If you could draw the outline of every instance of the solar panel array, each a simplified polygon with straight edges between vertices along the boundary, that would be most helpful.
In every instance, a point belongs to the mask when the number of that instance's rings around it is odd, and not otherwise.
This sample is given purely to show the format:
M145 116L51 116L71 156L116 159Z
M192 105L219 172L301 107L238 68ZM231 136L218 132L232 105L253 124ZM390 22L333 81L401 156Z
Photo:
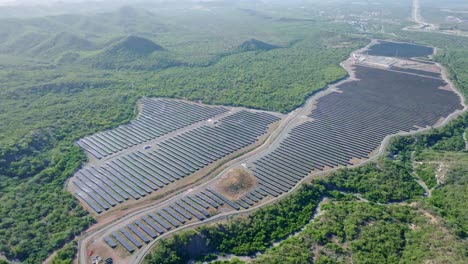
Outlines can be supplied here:
M274 150L253 162L252 170L260 185L257 189L252 190L234 202L210 188L181 198L129 224L103 239L112 249L120 245L130 253L170 230L194 221L202 221L210 217L212 212L222 207L238 210L250 208L268 195L277 196L288 191L309 173L315 170L352 164L353 159L367 158L380 144L387 135L433 125L457 109L462 109L459 99L453 92L437 88L446 85L442 79L429 78L423 79L417 76L357 66L356 71L359 81L350 82L340 85L341 92L326 95L318 99L316 108L309 116L309 120L293 128ZM157 176L156 170L168 169L171 174L182 177L219 158L238 149L239 144L249 144L266 131L267 126L279 119L269 114L242 111L225 118L216 126L204 126L175 137L158 145L158 149L152 153L143 153L139 152L131 154L125 160L135 162L132 168L126 167L127 172L131 169L145 171L150 175ZM102 203L106 195L95 193L80 194L93 203L89 205L105 211ZM97 179L87 179L92 182L76 184L83 189L104 185ZM170 167L149 167L164 161L160 156L175 161ZM149 185L132 195L143 194L158 186L155 181L153 186ZM126 199L133 194L122 192L120 200ZM123 157L121 162L114 161L116 166L123 166ZM108 199L116 194L107 193ZM107 207L114 206L108 201ZM101 199L95 201L93 195ZM121 202L115 198L115 202Z
M72 180L73 184L78 188L77 194L98 214L131 198L138 199L191 174L216 161L236 151L256 142L260 136L266 133L269 125L279 120L276 116L261 112L251 112L243 110L222 118L216 125L205 125L191 130L157 144L155 149L148 152L135 151L112 159L97 167L92 166L81 169Z
M383 139L388 135L434 125L442 118L463 107L456 93L438 88L447 85L443 79L434 78L435 74L428 74L428 78L356 65L356 76L359 81L348 82L339 86L340 92L328 94L318 99L315 109L308 116L308 120L293 128L274 150L254 161L250 167L260 186L233 201L210 188L180 198L126 225L103 239L112 249L120 245L130 253L170 230L194 221L202 221L208 218L221 207L237 210L250 208L268 195L277 196L288 191L312 171L352 164L353 159L365 159L379 147ZM280 119L272 115L242 111L222 119L217 125L206 125L192 130L158 144L156 150L147 153L135 152L115 159L98 168L89 168L78 172L76 186L81 190L77 194L97 212L105 210L131 197L136 199L188 175L208 164L254 142L264 133L268 125Z
M368 51L365 51L370 55L392 57L410 58L417 57L426 57L433 54L433 48L431 47L420 45L408 43L400 43L385 41L380 40L378 44L371 46Z
M221 107L203 106L178 100L164 99L151 99L145 98L141 100L142 110L139 116L126 125L123 125L111 130L101 132L79 140L77 143L88 152L100 159L130 147L159 137L173 131L215 116L228 111L226 108Z
M400 132L415 130L415 126L422 127L434 125L442 117L446 117L457 109L463 108L456 94L450 91L437 88L447 85L442 79L422 78L418 76L362 67L357 67L357 78L361 80L345 83L340 86L342 93L332 93L318 99L317 106L309 116L314 121L308 121L292 129L288 135L275 150L253 162L252 170L260 185L259 189L273 196L277 196L288 191L313 170L322 170L326 167L336 167L342 165L350 165L353 158L368 158L370 153L378 147L386 136Z
M202 221L212 216L208 211L224 206L237 210L241 208L237 202L233 202L224 196L214 190L208 188L200 192L183 197L159 209L149 213L141 218L130 223L116 231L112 232L112 234L103 238L108 245L113 248L117 247L119 244L130 253L141 247L145 244L149 243L156 238L172 229L176 228L193 221ZM257 196L261 196L260 200L264 197L255 191Z

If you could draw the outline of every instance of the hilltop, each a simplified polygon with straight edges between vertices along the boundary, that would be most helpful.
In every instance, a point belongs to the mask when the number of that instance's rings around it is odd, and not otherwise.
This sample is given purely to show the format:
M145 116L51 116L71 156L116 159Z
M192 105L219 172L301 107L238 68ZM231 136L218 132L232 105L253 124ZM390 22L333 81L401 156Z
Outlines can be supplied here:
M281 47L274 45L264 42L260 41L256 39L251 39L242 43L237 49L237 50L242 52L251 51L267 51L279 48Z
M28 32L11 42L4 50L5 52L9 52L17 54L26 54L36 56L54 56L69 51L84 51L94 49L95 47L94 43L86 39L74 34L66 32L62 32L49 37L47 35L34 32Z
M156 51L162 51L163 49L161 46L148 39L142 37L134 36L130 36L118 41L109 48L103 52L106 54L112 56L122 54L134 56L145 56L150 54Z
M171 52L165 51L163 47L153 42L152 40L132 35L116 41L112 42L98 54L83 60L87 63L91 64L92 67L106 69L120 69L122 68L136 70L150 70L161 69L179 65L172 57Z

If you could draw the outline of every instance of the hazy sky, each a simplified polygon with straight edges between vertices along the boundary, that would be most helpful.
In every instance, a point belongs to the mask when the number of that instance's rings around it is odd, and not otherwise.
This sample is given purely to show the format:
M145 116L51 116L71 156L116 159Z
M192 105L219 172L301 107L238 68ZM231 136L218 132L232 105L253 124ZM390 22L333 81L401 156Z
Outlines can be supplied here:
M0 0L0 4L3 5L7 5L12 4L10 5L23 4L36 4L40 3L45 4L52 2L58 2L55 0L19 0Z
M54 3L59 2L79 2L90 1L88 0L0 0L0 5L16 5L20 4L27 5L46 4ZM94 0L92 1L97 1L95 0Z

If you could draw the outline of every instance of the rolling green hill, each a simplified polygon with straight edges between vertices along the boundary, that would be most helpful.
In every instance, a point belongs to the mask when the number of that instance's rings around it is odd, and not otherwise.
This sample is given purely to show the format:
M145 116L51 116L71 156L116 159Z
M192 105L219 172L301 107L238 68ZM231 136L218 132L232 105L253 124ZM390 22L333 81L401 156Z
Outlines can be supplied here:
M237 51L241 52L252 51L267 51L279 48L281 47L274 45L270 44L254 39L250 39L250 40L243 42L237 49Z
M10 41L4 44L2 49L0 51L1 53L18 54L23 54L34 47L38 45L42 42L46 40L49 36L46 34L34 32L27 32Z
M57 34L45 41L34 47L27 52L30 54L42 56L52 56L68 51L86 51L94 49L95 45L91 42L83 38L71 33L66 32L62 32Z
M129 36L122 39L118 40L111 44L96 55L94 55L83 60L84 63L89 64L93 67L104 69L120 69L143 70L152 70L161 69L178 66L180 63L174 60L171 53L166 51L159 45L148 39L136 36Z
M156 51L161 51L164 49L158 45L151 41L151 40L136 36L129 36L121 40L120 40L109 48L104 51L105 55L110 57L122 54L132 56L147 56L152 53Z

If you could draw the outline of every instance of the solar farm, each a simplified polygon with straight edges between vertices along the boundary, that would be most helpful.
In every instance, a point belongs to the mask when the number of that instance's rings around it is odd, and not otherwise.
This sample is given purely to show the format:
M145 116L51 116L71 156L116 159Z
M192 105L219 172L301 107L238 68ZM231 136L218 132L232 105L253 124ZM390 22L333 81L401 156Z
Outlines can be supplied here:
M182 225L195 221L202 221L208 218L221 207L227 207L234 210L239 210L242 208L248 208L245 203L233 202L228 199L219 193L209 188L207 188L200 192L186 196L169 204L164 206L160 209L149 212L130 223L109 234L103 238L107 245L112 248L116 248L119 244L128 252L132 252L153 240L159 236ZM266 194L263 195L257 192L255 200L262 199ZM253 204L251 199L249 203Z
M464 109L459 96L452 89L434 63L412 59L410 52L415 48L411 44L411 50L400 54L401 58L377 57L369 58L369 63L352 57L342 65L350 72L351 77L311 97L304 106L285 117L279 114L252 110L199 105L184 101L164 99L142 99L142 113L128 125L117 128L129 130L136 123L141 125L142 120L153 120L151 130L158 128L158 124L170 116L187 115L186 120L135 141L127 139L127 151L121 151L114 142L115 149L108 146L110 135L120 134L112 131L103 132L80 140L79 144L100 162L96 164L89 164L75 174L71 181L77 196L94 212L100 214L130 200L137 200L171 186L236 153L257 144L249 154L243 154L237 159L224 167L213 179L186 189L148 207L144 210L117 222L113 227L99 233L99 239L95 239L88 247L116 253L122 260L128 261L139 250L149 245L155 240L180 227L201 223L224 214L233 214L273 200L290 191L309 176L344 167L358 165L377 155L384 140L391 135L420 131L438 125L454 113ZM222 182L227 177L234 177L229 172L241 170L244 178L252 179L253 183L234 196L227 193ZM395 53L400 46L384 42L382 47L374 47L373 52ZM135 148L130 144L146 145L149 139L151 148ZM270 143L258 144L266 135L270 136ZM174 106L192 110L185 112L173 109ZM425 55L432 53L425 48ZM392 65L381 65L383 61ZM89 142L94 142L91 148Z
M240 110L219 118L215 121L211 120L154 144L151 148L132 150L107 160L98 165L89 165L78 171L71 181L75 188L76 195L86 203L94 212L99 214L131 199L137 200L191 175L231 154L257 142L259 138L267 132L269 125L280 120L277 116L263 112L252 112L244 110ZM208 118L206 113L210 113L210 118L215 113L225 113L227 109L216 107L187 107L188 103L178 101L174 104L167 100L154 100L148 99L143 101L144 109L148 109L146 102L156 109L153 113L161 119L180 111L172 109L172 107L182 107L187 115L194 115L187 120L199 120L200 116ZM145 111L145 118L150 119L149 112ZM195 108L201 110L203 114L193 111ZM105 133L112 134L112 130ZM168 109L167 113L162 109ZM185 125L191 125L187 121Z
M402 43L385 41L379 40L379 45L374 45L369 48L367 52L370 55L390 57L413 58L416 57L427 57L433 53L433 48L427 46L419 45L408 43Z
M78 144L89 153L99 159L103 158L128 148L159 137L171 132L228 111L225 107L209 107L176 100L143 98L141 101L142 108L139 116L128 124L78 140Z
M262 189L272 195L277 196L288 191L306 176L314 170L319 171L342 166L354 165L355 161L369 158L372 152L376 150L386 136L402 132L408 132L434 125L442 118L446 117L456 110L464 109L455 93L439 88L447 85L443 79L430 77L424 78L414 75L371 68L356 65L356 74L359 81L349 82L339 86L340 92L331 93L319 99L315 110L308 115L310 120L292 129L287 138L281 142L279 147L270 153L252 163L252 169L260 184Z

